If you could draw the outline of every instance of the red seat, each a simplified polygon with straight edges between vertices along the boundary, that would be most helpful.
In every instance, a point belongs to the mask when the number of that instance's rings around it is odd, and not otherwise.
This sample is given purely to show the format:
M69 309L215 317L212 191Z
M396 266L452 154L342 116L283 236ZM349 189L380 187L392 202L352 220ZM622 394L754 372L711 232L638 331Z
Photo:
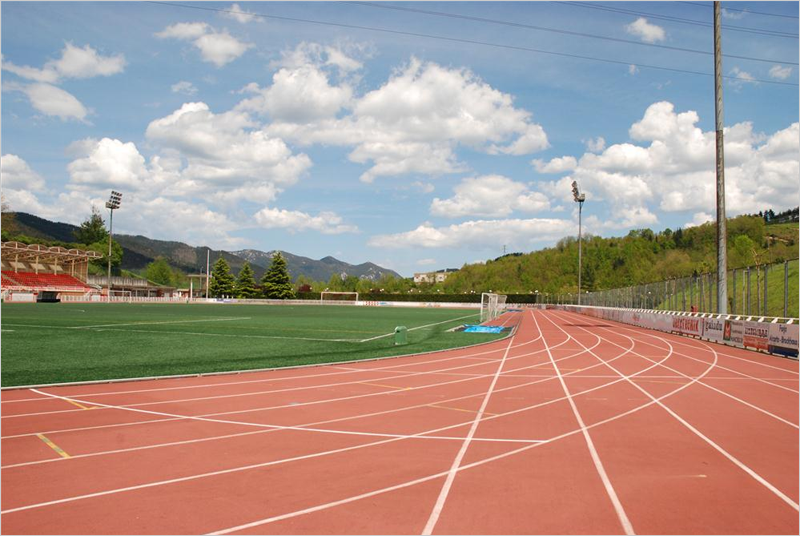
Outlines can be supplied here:
M24 272L2 271L3 281L3 287L19 286L39 289L62 290L91 290L91 287L89 287L78 279L68 274L38 274L30 272Z

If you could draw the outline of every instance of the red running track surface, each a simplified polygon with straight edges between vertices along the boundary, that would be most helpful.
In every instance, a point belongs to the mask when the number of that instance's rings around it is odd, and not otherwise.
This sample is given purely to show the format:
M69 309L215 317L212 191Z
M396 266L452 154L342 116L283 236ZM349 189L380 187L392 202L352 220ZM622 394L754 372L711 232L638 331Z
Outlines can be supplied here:
M654 533L798 534L798 362L562 312L507 313L500 321L518 324L514 337L482 346L418 356L300 369L152 381L3 391L2 396L2 532L18 534L158 534L475 533L479 534Z

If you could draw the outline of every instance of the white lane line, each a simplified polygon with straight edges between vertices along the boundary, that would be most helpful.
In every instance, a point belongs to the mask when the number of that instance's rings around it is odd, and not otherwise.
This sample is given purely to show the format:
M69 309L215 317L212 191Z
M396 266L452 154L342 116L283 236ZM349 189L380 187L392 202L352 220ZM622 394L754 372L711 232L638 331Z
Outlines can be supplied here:
M439 322L428 324L407 329L408 332L417 330L433 326L465 319L468 318L478 316L477 314L471 314L465 316L449 319ZM360 340L358 342L362 343L371 341L391 336L395 334L395 332L390 332L388 333L373 337Z
M251 320L251 317L222 317L219 318L187 320L167 321L150 321L142 322L120 323L99 325L77 326L72 326L68 329L90 329L110 327L135 326L140 325L151 325L174 324L213 322Z
M459 451L453 461L442 488L428 520L422 534L427 535L431 535L440 516L442 511L456 474L466 453L488 404L506 360L511 347L512 337L484 398L467 435L463 442Z
M607 366L625 378L628 382L645 395L693 433L762 485L795 510L800 512L800 506L785 494L749 467L709 438L663 403L662 402L629 378L625 376L611 365L607 363ZM706 348L714 353L714 361L712 367L717 367L718 356L716 351L710 347ZM601 361L604 361L592 351L587 349L591 354ZM699 381L700 378L698 378L689 384ZM588 331L583 328L578 328L584 331ZM582 346L582 344L576 340Z
M614 508L623 529L627 535L631 535L635 534L632 524L628 517L620 500L608 476L586 426L565 382L558 366L553 357L548 345L546 338L543 334L543 341L546 349L571 408L575 418L581 430L597 472L600 478L608 496ZM539 325L535 315L532 311L532 315L539 331L543 333ZM585 349L587 348L577 340L573 339ZM562 329L563 332L571 338L567 332Z

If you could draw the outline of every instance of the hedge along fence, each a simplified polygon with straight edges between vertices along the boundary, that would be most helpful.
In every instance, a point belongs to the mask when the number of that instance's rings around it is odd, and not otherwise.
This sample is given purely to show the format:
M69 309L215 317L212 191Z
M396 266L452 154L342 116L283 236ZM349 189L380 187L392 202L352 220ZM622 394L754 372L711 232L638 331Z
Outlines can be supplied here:
M398 294L380 293L359 293L359 301L413 302L439 302L462 303L481 303L481 293L467 294L448 294L442 293L426 294L413 292L415 293ZM529 304L540 303L542 300L535 294L507 294L506 303L525 304ZM315 292L306 292L304 293L297 293L297 299L304 300L315 300L319 301L321 297L321 293Z

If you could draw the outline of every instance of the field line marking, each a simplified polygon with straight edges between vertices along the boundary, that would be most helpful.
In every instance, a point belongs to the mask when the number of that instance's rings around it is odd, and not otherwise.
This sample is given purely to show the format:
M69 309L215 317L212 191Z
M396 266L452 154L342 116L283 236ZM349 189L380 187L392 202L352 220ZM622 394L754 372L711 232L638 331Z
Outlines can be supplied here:
M43 434L36 434L38 438L46 444L53 450L63 458L68 458L72 457L68 454Z
M463 442L459 451L453 461L442 488L424 529L422 535L431 535L440 516L458 470L471 442L490 399L507 358L513 341L513 336L507 347L503 357L500 363L467 435Z
M445 323L460 320L467 318L478 316L478 314L472 314L461 317L449 319L439 322L428 324L407 329L408 332ZM363 343L394 335L395 332L391 332L386 334L385 334L374 337L363 339L357 342Z
M757 473L748 466L729 453L715 442L709 438L650 393L617 370L611 365L607 363L607 366L622 376L632 385L639 390L689 430L762 485L790 506L796 511L800 511L800 505L794 501ZM709 371L717 366L718 356L717 352L711 347L704 344L714 355L714 362L710 364ZM688 383L685 387L694 383L699 382L701 376ZM587 349L588 352L595 356L599 360L604 361L592 351ZM579 327L582 331L589 331ZM626 335L621 336L632 339ZM615 345L615 343L608 341ZM576 340L582 346L582 344Z
M174 324L209 322L231 321L248 320L253 319L250 317L232 317L230 318L225 317L221 318L203 319L188 320L166 321L133 322L131 323L120 323L99 325L77 326L70 326L69 329L91 329L109 327L134 326L141 325L151 325Z
M401 387L375 383L364 381L360 381L362 382L357 382L355 383L371 386L376 386L385 388L389 388L395 390L409 390L412 388L406 387Z
M591 437L559 368L553 357L546 339L543 334L543 342L567 399L584 438L598 474L600 477L607 494L617 514L619 520L626 534L631 535L635 534L632 524L628 517L620 500L608 476ZM532 316L537 326L541 332L535 313L531 312ZM569 337L572 338L569 334L554 323L552 324L558 328ZM573 339L585 349L584 345Z
M444 406L437 404L428 404L427 407L457 411L471 413L477 413L477 411L467 409ZM483 411L483 415L498 416L498 414Z

